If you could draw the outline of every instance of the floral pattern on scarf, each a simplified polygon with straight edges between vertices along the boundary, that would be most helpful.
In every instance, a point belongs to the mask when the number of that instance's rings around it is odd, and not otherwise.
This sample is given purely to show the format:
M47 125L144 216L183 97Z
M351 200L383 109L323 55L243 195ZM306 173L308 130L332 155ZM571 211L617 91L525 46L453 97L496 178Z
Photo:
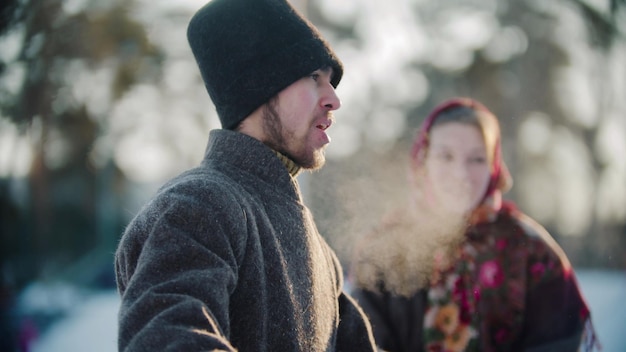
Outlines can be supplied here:
M460 351L509 351L514 349L522 334L524 314L527 294L542 283L557 278L573 275L567 259L557 253L543 240L528 234L534 230L526 224L522 224L509 214L516 212L513 206L507 204L498 214L481 209L482 214L469 229L466 234L466 240L458 249L455 262L447 267L442 266L437 269L428 291L426 312L424 320L424 339L427 351L455 352ZM579 314L581 325L588 319L589 313L586 305L582 303ZM435 253L435 263L440 262Z

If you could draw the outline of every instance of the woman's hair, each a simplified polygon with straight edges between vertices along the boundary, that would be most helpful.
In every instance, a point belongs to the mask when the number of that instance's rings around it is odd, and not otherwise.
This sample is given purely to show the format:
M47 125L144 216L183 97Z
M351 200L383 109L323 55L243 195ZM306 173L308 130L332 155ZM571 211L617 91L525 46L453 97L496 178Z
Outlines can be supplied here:
M491 170L491 179L484 198L491 196L497 190L505 192L510 188L512 181L504 163L501 158L500 129L497 117L480 102L467 98L455 98L443 102L432 110L422 124L411 149L411 161L414 167L421 167L428 153L430 133L434 127L454 122L474 126L479 129L483 137Z
M482 110L467 106L454 106L440 112L433 121L428 134L429 135L433 128L449 123L459 123L475 127L480 131L487 150L487 155L490 165L493 166L494 157L496 145L499 141L500 131L497 120L491 112ZM425 152L428 152L428 143L427 143Z

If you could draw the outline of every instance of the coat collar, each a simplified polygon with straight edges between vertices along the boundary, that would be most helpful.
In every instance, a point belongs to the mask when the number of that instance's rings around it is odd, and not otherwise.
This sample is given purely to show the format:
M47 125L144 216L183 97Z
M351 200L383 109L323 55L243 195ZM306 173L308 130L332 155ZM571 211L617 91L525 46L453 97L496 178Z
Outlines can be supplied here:
M235 131L222 129L216 129L210 131L208 144L206 150L203 164L210 164L228 174L233 175L241 172L254 175L262 180L279 188L293 188L298 198L300 198L299 186L295 177L291 175L284 164L273 150L258 140L250 136Z

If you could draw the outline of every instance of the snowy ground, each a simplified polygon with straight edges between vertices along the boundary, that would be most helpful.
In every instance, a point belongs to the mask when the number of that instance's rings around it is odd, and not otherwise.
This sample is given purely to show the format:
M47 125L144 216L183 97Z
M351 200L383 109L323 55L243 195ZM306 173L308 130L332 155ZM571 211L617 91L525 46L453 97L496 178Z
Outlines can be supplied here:
M75 307L69 315L52 326L38 339L32 347L32 352L72 352L76 351L105 352L117 351L117 315L119 303L119 296L115 290L101 292L90 297Z
M40 337L33 347L33 352L71 352L75 351L108 352L117 350L116 339L116 315L118 310L119 300L116 291L104 291L90 296L75 306L66 318L57 322ZM613 271L579 270L577 274L583 291L590 305L596 331L602 343L604 352L621 352L626 351L626 306L624 302L626 298L626 273Z
M609 271L579 270L577 273L580 285L590 307L594 326L603 348L602 352L626 352L626 272L620 271Z

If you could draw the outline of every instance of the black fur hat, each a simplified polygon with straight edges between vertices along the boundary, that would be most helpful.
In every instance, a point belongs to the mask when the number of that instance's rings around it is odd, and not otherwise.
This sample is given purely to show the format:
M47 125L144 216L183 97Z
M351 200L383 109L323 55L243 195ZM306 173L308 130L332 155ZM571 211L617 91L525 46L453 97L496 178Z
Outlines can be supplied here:
M336 88L343 74L343 65L314 26L300 15L286 0L212 0L198 11L190 21L187 33L189 44L197 62L207 90L215 106L223 129L233 129L247 116L293 82L320 68L331 67L334 73L330 83Z

